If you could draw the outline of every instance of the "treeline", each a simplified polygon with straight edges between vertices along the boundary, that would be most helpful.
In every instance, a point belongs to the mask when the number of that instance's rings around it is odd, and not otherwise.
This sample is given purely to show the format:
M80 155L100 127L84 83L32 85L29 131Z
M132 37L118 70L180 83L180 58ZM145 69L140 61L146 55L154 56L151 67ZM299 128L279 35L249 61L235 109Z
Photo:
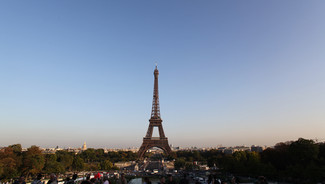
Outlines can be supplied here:
M245 151L238 151L231 154L224 154L218 150L200 151L178 151L173 153L168 159L175 159L174 165L176 169L180 169L189 170L198 169L196 162L203 164L207 164L210 168L215 168L217 172L234 174L240 176L258 177L262 175L278 181L290 181L296 183L303 181L306 183L312 183L318 181L325 181L325 143L316 143L312 140L300 138L296 141L275 144L274 148L269 148L260 153ZM65 173L66 171L99 170L118 170L113 164L120 161L133 161L137 160L137 154L129 151L109 152L105 154L103 149L88 149L79 154L63 151L58 151L54 154L43 154L41 150L36 146L32 146L23 152L20 143L6 147L0 151L0 180L14 178L21 175L28 176L32 176L41 173ZM150 157L150 152L145 154Z
M312 140L311 140L301 138L296 141L275 144L274 148L269 148L260 153L245 151L238 151L231 154L225 154L217 150L203 151L180 151L176 152L177 157L175 163L175 168L180 169L186 169L188 170L195 169L196 166L193 161L197 161L206 164L210 167L216 167L220 172L252 177L265 176L270 179L281 181L288 181L296 183L312 183L320 181L325 181L325 143L316 143Z
M132 161L137 159L137 154L130 151L126 151L112 152L104 153L104 149L94 149L90 148L86 150L79 154L74 153L66 151L58 151L54 154L43 154L39 147L35 146L32 146L23 152L20 144L14 144L16 145L11 145L5 148L0 151L0 180L7 179L11 179L22 175L27 176L34 176L40 173L48 174L51 173L64 173L67 171L79 171L86 170L88 171L103 170L107 171L112 170L119 170L114 164L115 162L124 161Z

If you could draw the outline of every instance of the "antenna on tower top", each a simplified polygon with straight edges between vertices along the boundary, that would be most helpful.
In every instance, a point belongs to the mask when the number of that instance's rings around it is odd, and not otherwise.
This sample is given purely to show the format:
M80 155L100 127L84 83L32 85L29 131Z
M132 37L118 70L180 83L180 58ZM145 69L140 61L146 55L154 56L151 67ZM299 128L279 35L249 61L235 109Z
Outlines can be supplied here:
M158 65L157 62L155 62L156 68L156 70Z

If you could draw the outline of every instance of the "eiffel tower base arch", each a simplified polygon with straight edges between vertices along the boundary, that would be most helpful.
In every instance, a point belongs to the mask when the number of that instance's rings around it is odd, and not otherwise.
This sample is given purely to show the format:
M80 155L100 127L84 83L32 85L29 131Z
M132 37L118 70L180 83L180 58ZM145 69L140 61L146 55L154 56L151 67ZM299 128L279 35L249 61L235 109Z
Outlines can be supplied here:
M168 143L168 139L166 137L164 138L157 138L159 139L151 138L145 138L147 137L143 138L143 142L138 152L138 156L140 159L143 158L146 151L153 147L157 147L163 150L165 154L170 155L171 155L172 151Z

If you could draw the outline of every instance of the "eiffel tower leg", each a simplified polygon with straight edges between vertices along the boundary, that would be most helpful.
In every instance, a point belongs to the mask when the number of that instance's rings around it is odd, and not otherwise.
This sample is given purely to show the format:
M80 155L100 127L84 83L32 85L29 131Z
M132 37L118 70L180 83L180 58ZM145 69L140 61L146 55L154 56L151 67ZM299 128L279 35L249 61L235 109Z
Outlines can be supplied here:
M147 141L143 143L139 149L138 154L138 158L141 158L139 159L143 158L147 150L151 148L151 145L147 143Z
M145 146L143 145L142 145L139 150L138 153L138 158L143 158L144 154L146 150Z
M165 138L165 136L162 125L160 125L159 127L158 125L159 131L160 138Z
M147 132L146 137L152 137L153 131L153 126L151 125L149 125Z

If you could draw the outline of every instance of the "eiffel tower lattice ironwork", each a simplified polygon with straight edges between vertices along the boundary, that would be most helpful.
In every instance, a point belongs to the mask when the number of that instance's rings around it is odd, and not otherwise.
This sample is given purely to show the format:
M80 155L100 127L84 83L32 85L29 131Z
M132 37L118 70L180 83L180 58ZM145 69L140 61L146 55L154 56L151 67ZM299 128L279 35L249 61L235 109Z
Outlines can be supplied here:
M139 158L143 158L144 155L147 150L153 147L157 147L163 150L167 155L171 154L172 151L168 143L168 139L165 135L163 129L161 116L160 118L159 98L158 87L158 78L159 72L156 65L156 67L154 71L154 86L153 99L151 117L149 121L149 125L146 136L143 138L143 142L138 152L138 154ZM152 137L154 127L157 127L159 131L159 137Z

